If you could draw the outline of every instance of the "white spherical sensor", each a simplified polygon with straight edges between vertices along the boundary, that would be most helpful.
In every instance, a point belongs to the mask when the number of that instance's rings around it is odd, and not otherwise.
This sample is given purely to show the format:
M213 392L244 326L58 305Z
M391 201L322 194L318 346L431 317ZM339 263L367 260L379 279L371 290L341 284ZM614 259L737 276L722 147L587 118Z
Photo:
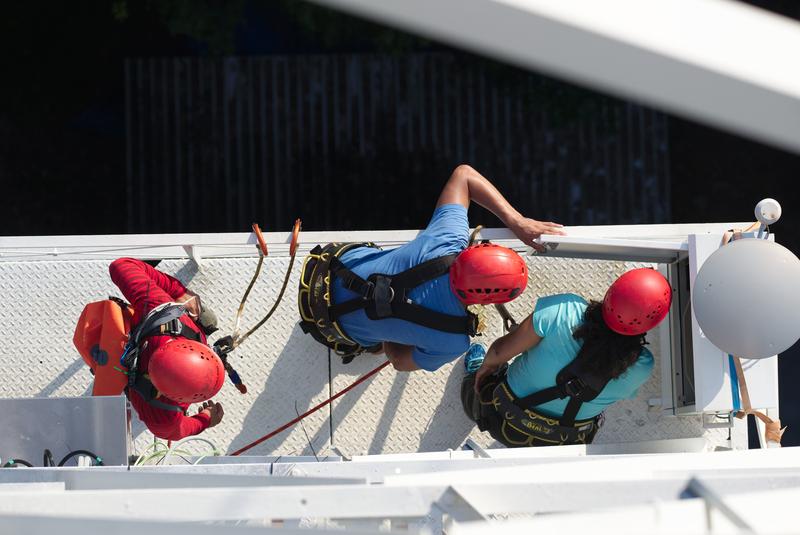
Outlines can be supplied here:
M696 319L705 336L716 346L727 353L746 358L765 358L785 351L800 338L800 260L789 250L781 245L767 240L747 238L734 241L715 251L703 264L695 280L692 299Z

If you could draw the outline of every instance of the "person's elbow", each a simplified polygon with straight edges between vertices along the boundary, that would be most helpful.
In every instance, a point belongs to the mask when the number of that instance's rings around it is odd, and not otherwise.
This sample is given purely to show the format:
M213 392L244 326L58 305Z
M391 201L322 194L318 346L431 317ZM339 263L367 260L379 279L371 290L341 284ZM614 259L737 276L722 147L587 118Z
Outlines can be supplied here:
M120 258L113 261L109 266L108 270L111 277L113 279L115 278L122 268L124 264L126 259Z
M419 368L410 356L406 358L390 358L390 362L395 370L401 372L410 372L418 370Z
M470 178L475 172L469 165L461 164L454 169L444 186L437 203L437 207L447 204L460 204L466 208L468 208L470 200L470 187L469 189Z
M155 429L148 427L148 429L154 436L163 440L172 441L177 441L182 439L188 436L180 427L162 428Z
M467 177L475 172L474 168L467 164L460 164L456 166L451 175L453 177Z
M120 279L127 266L129 266L137 261L131 258L124 257L114 260L109 266L109 274L112 280L115 282Z
M467 164L461 164L456 166L452 172L448 181L448 183L454 183L463 184L462 188L463 187L467 187L469 183L470 176L473 176L475 172L474 168Z

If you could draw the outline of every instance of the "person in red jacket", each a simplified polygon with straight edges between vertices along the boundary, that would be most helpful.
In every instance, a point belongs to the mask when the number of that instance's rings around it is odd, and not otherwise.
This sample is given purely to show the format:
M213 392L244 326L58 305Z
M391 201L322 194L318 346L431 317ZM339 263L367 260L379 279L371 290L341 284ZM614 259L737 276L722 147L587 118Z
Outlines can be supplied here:
M110 264L109 271L112 279L134 310L133 324L137 325L154 307L169 302L185 303L186 313L178 319L203 344L207 344L206 335L198 324L202 307L199 296L189 290L178 280L139 260L128 258L121 258ZM196 415L188 416L187 411L191 403L173 400L162 394L157 396L155 402L145 399L136 389L128 388L127 396L142 421L155 436L169 440L176 440L199 433L220 423L224 415L223 406L210 400L196 399L203 403ZM137 375L147 374L152 355L170 354L169 343L176 343L172 336L149 336L138 357ZM214 353L206 345L207 352Z

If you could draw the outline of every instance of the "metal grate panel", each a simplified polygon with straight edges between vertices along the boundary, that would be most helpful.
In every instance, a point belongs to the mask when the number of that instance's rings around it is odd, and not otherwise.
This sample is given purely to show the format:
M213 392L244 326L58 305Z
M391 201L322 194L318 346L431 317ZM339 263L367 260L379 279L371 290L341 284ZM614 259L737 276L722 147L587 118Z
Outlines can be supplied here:
M86 302L119 293L107 275L107 260L7 262L0 264L0 354L0 397L43 397L88 395L92 378L71 343L75 322ZM249 451L253 454L312 454L308 439L318 454L332 443L348 454L429 451L458 448L469 435L485 447L494 441L477 431L461 411L459 391L463 371L461 359L435 373L397 373L390 367L335 403L304 420L305 431L300 425ZM301 413L341 389L382 361L382 357L360 357L346 366L298 329L295 296L299 268L296 264L286 296L273 319L234 353L233 362L250 389L244 397L227 381L218 398L227 410L222 424L202 435L231 452L295 417L297 411ZM648 399L660 397L660 366L657 362L652 375L635 400L620 402L607 411L606 425L597 436L597 443L708 436L722 442L728 430L704 431L700 417L667 417L657 408L648 408ZM612 280L627 269L645 264L535 257L529 259L530 279L525 295L511 304L509 309L519 321L533 309L536 296L570 291L599 300ZM257 258L203 259L201 271L192 260L163 260L158 268L178 277L201 295L220 318L221 333L230 332L238 302L255 267ZM274 303L288 258L267 258L262 276L252 291L245 314L244 327L252 325ZM501 322L494 309L488 309L490 330L483 338L488 343L501 333ZM153 437L134 422L135 448L140 451ZM649 342L658 362L660 358L657 334L651 333Z

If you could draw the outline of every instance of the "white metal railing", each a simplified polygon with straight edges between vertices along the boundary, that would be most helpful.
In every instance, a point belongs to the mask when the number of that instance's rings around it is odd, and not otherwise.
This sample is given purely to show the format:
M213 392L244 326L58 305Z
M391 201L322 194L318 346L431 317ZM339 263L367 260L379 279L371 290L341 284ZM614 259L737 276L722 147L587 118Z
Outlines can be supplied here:
M0 237L0 261L107 259L128 255L144 259L185 258L189 257L194 259L257 256L256 239L252 232L234 233L138 234ZM672 254L687 250L687 234L721 233L730 228L741 228L748 223L710 223L705 224L585 226L566 227L567 236L542 236L542 242L560 246L549 253L554 256L566 256L563 251L572 250L571 256L602 256L603 251L634 249L638 251L665 251ZM302 255L318 244L336 241L348 242L371 241L383 247L391 248L407 243L419 234L420 230L382 230L378 231L313 231L299 233L298 252ZM510 230L502 228L482 229L480 237L522 251L532 250L517 239ZM289 255L290 232L268 232L263 234L271 255L280 257Z

